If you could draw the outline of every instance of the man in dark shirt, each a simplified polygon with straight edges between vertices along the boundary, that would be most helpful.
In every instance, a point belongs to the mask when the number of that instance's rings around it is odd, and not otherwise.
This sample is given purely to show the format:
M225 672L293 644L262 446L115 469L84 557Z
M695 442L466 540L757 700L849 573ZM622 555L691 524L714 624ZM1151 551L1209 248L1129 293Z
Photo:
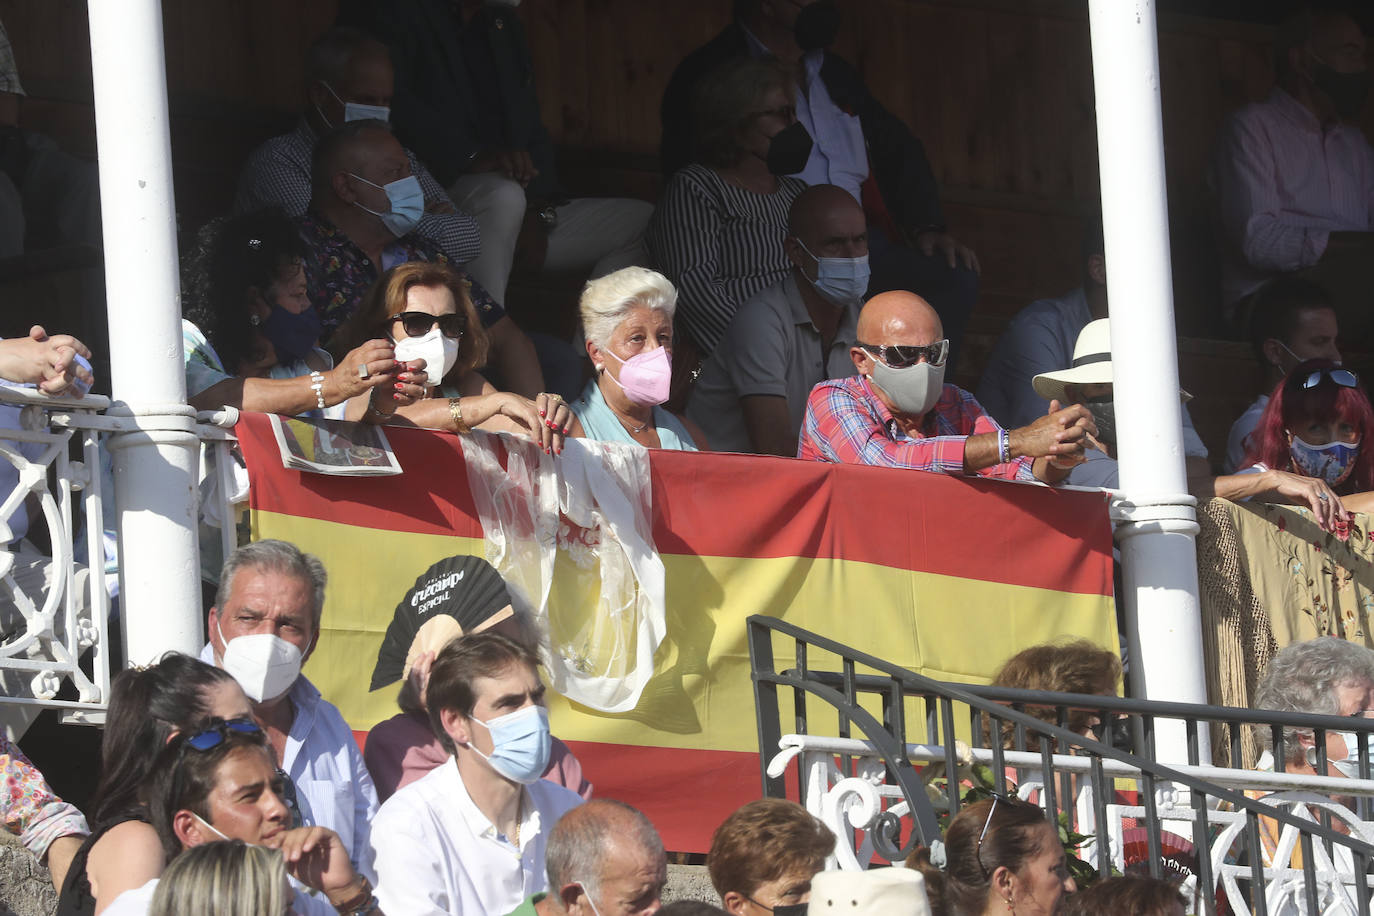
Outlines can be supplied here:
M383 121L354 120L324 135L316 145L312 162L312 192L310 206L298 222L307 247L306 268L307 289L312 305L320 314L326 340L358 306L368 289L386 269L411 260L449 261L436 244L414 231L423 205L422 192L411 174L409 157ZM505 313L489 295L474 283L470 293L485 327L495 323ZM406 200L410 189L420 200Z

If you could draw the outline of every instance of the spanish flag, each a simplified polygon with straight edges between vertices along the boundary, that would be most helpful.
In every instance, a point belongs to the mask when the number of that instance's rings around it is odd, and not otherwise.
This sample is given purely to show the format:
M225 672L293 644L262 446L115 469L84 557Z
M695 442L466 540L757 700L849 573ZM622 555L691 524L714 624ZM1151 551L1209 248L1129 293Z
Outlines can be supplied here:
M1080 636L1115 652L1110 523L1102 494L893 469L831 465L759 456L653 451L650 459L653 537L665 567L667 633L655 657L655 671L634 711L611 716L552 695L549 702L553 732L572 746L598 796L622 799L647 813L672 851L706 851L712 831L734 808L761 795L759 753L744 620L753 613L772 615L933 678L983 684L1011 654L1033 644ZM455 435L390 427L386 432L403 471L400 476L348 478L285 469L267 416L245 414L236 429L250 473L253 538L283 538L322 558L330 574L322 634L305 671L360 735L396 711L394 691L368 692L369 676L396 603L418 575L438 560L459 553L483 555L483 535Z

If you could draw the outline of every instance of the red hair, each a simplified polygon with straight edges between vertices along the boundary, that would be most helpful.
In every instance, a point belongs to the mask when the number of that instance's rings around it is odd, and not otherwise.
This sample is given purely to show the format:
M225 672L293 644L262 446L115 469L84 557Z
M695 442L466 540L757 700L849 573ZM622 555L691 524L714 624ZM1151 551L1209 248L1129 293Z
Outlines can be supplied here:
M1293 467L1289 450L1290 432L1304 421L1330 422L1346 421L1356 428L1360 441L1360 450L1352 474L1336 489L1341 495L1374 490L1374 443L1369 442L1374 430L1374 410L1362 387L1351 388L1338 385L1325 374L1314 387L1305 389L1301 385L1312 373L1337 368L1339 364L1327 359L1309 359L1300 364L1276 386L1258 424L1249 438L1250 444L1244 464L1262 463L1271 468L1299 472Z

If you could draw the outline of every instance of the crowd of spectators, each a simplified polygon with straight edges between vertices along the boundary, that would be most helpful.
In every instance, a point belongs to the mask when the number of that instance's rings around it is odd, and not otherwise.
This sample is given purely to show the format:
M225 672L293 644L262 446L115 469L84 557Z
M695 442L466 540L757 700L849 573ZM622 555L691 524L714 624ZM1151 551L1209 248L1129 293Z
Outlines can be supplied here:
M234 212L205 226L185 264L183 343L190 404L466 432L479 428L531 437L554 456L568 436L686 451L713 449L1058 485L1116 488L1116 426L1106 263L1100 217L1088 221L1080 289L1026 306L1006 328L973 394L947 382L977 296L979 259L949 233L922 143L870 93L857 69L829 50L843 17L833 1L738 0L732 24L677 65L662 101L664 190L660 201L568 198L558 182L552 142L541 120L520 16L495 3L466 18L441 0L341 3L340 20L308 52L306 106L296 127L253 151L240 176ZM14 745L0 747L11 789L5 823L51 870L64 914L232 912L619 914L655 912L667 877L663 843L642 812L594 794L573 753L551 734L531 635L499 624L430 635L412 647L396 718L374 730L364 755L339 712L300 671L319 642L327 576L318 560L281 541L257 541L215 564L201 659L175 655L115 679L90 822L56 798ZM1337 334L1369 331L1368 302L1356 309L1343 267L1374 250L1374 149L1350 122L1369 89L1362 34L1348 15L1313 10L1285 24L1276 47L1278 86L1227 122L1213 170L1225 249L1226 317L1252 341L1268 387L1236 423L1217 469L1180 404L1188 482L1195 495L1297 503L1338 534L1374 493L1374 410L1355 371L1342 365ZM1113 879L1075 896L1059 837L1036 804L997 797L967 807L901 870L859 877L823 871L836 839L802 807L775 799L746 804L717 829L708 863L724 910L737 916L792 915L821 897L854 913L1177 912L1178 892L1138 879ZM1356 714L1374 706L1370 654L1313 661L1321 642L1280 652L1256 698L1264 708ZM87 347L36 325L27 337L0 341L0 377L57 396L81 396L92 384ZM4 122L6 94L23 91L0 72L0 250L10 252L53 149ZM1007 662L1005 685L1111 696L1122 672L1114 654L1076 643ZM576 342L523 331L503 309L513 274L574 271L583 279ZM45 556L26 549L23 508L0 524L19 559L4 588L44 572ZM1312 772L1311 735L1285 735L1283 769ZM0 595L0 627L16 628L15 598ZM1348 741L1327 747L1335 774L1354 752ZM1085 715L1072 729L1095 734L1103 723ZM18 410L0 407L0 424L18 426Z

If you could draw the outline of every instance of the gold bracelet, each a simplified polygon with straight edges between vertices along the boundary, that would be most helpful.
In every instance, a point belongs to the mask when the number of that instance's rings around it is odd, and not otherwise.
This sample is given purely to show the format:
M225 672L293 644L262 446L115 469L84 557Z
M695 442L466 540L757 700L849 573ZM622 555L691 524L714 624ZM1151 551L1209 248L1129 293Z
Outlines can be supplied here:
M455 426L455 431L459 434L465 434L471 432L470 428L464 420L461 409L461 398L455 397L448 400L450 414Z

